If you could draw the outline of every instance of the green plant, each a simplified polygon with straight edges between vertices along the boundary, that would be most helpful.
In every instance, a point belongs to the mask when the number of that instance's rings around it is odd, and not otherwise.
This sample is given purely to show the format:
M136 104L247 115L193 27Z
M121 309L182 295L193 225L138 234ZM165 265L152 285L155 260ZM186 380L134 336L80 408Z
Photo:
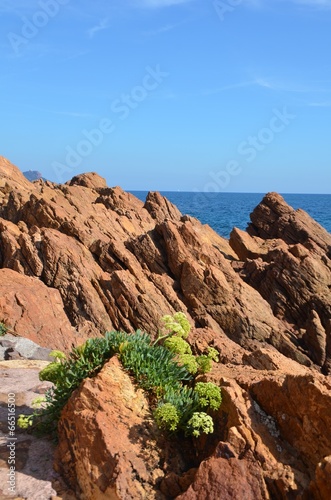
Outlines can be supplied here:
M195 412L190 419L187 424L187 434L191 434L195 437L199 437L203 433L208 434L214 432L214 426L212 417L204 412Z
M154 417L157 424L160 428L166 429L172 431L176 431L180 420L179 414L175 406L170 403L165 403L157 408L154 413Z
M172 317L167 315L164 320L168 333L153 343L149 335L139 330L132 335L116 331L107 332L103 338L90 339L81 346L74 348L67 357L60 351L52 351L51 355L55 360L40 372L40 379L53 382L54 387L47 391L41 406L31 415L19 417L19 425L48 431L55 430L63 407L72 393L86 377L94 376L109 358L116 354L124 367L133 375L136 381L149 395L155 419L160 428L172 432L181 430L196 437L203 432L212 432L212 419L202 409L217 409L221 402L219 389L212 383L199 383L194 386L194 374L201 370L200 358L207 359L211 364L211 356L215 357L215 353L209 352L207 356L194 356L189 345L184 339L189 333L190 325L183 313L177 313Z
M7 326L6 325L4 322L0 322L0 337L6 335L4 334L9 333L15 336L17 336L17 333L12 329Z
M208 356L204 355L199 355L201 356L197 356L196 361L198 366L199 372L204 374L209 372L211 370L212 366L212 361Z
M140 386L146 390L151 390L159 394L163 394L168 386L179 388L183 380L190 380L191 377L187 370L184 366L180 366L175 360L175 354L163 346L151 344L151 339L147 334L137 331L135 334L127 335L126 341L120 345L118 354L123 366L131 372Z
M73 391L77 388L83 379L95 375L102 367L105 361L111 357L115 352L106 337L90 339L82 346L73 349L67 358L61 351L52 351L51 355L56 360L48 365L40 372L39 376L40 380L46 380L52 382L55 386L46 392L44 405L32 415L28 416L21 415L18 420L19 425L30 426L42 432L48 433L56 430L58 420L60 416L62 409L68 400Z
M208 347L208 358L216 362L220 361L219 360L219 355L218 351L214 348L212 347Z
M0 323L0 336L4 336L7 333L8 329L4 323Z
M163 345L169 350L174 353L182 355L185 354L192 354L192 351L190 345L182 338L174 335L165 339L164 343Z
M172 335L174 334L185 339L187 338L190 330L190 324L185 314L181 312L176 312L173 316L170 315L166 315L161 318L165 328L169 332L164 336Z
M186 368L188 372L194 375L197 373L198 369L198 365L197 360L195 356L191 354L182 354L177 356L178 362Z
M220 388L215 385L214 383L210 382L204 383L199 381L194 388L195 391L198 395L199 401L199 405L203 408L208 407L213 410L218 410L220 406L222 401Z

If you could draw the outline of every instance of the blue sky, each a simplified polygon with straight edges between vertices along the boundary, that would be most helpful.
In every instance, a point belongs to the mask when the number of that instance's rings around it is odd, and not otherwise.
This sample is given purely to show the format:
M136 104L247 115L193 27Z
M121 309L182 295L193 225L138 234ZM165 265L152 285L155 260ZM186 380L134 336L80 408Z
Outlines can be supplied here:
M197 191L331 193L330 144L331 92L331 0L94 0L6 0L0 2L0 53L1 59L0 92L1 145L0 152L23 170L40 170L45 178L62 183L80 172L95 171L106 178L109 186L119 185L127 190L168 190Z

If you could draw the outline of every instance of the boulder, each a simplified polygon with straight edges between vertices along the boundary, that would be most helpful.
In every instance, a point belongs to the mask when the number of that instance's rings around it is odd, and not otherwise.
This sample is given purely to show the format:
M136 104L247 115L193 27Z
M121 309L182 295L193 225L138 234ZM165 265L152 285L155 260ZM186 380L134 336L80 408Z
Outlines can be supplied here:
M202 462L198 470L192 483L186 492L176 497L179 500L199 500L203 498L208 498L208 500L227 500L234 499L257 500L268 499L268 494L261 470L255 463L245 459L238 459L232 454L223 458L222 454L219 454L219 446L214 455L206 461Z
M113 499L134 500L150 498L163 498L162 494L156 495L157 486L164 474L160 468L161 452L157 445L157 431L151 420L148 402L142 391L135 388L128 374L122 369L118 360L114 356L103 368L95 379L86 379L75 392L63 411L59 427L59 445L56 456L56 468L66 479L79 499Z

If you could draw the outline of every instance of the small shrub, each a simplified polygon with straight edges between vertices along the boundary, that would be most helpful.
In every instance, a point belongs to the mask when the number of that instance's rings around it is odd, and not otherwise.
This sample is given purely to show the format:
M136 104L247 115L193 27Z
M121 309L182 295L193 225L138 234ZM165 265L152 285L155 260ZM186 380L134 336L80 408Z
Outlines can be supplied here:
M169 350L174 353L182 355L185 354L192 354L192 351L190 345L183 338L173 335L173 336L166 338L164 342L164 346Z
M189 345L184 339L188 336L190 325L184 313L176 313L172 316L165 316L163 320L168 331L166 335L159 337L153 344L149 335L139 330L132 335L116 331L107 332L103 338L91 338L81 346L74 348L67 358L61 351L52 351L51 355L55 360L40 372L40 379L53 382L54 387L47 391L40 408L36 409L33 415L19 417L18 424L26 428L31 426L49 432L56 429L61 412L73 391L78 387L82 380L95 375L109 358L117 354L124 368L132 374L139 385L149 394L156 422L160 428L171 432L182 430L187 434L198 436L203 432L208 433L213 431L213 422L211 417L201 410L209 408L213 410L218 409L221 402L220 390L213 383L199 383L194 386L194 376L198 371L202 372L211 366L211 359L215 359L218 352L214 349L209 349L208 355L194 356ZM163 341L163 345L158 342Z
M212 366L212 361L208 356L204 355L199 355L201 356L197 356L196 361L198 366L199 372L203 374L207 373L211 370Z
M188 336L190 329L190 324L186 317L185 313L180 312L176 312L173 316L170 315L166 315L161 318L163 322L165 327L170 334L174 334L181 338L186 339Z
M197 360L195 356L191 354L183 354L177 357L180 364L184 366L190 374L194 375L198 372L198 367Z
M61 380L61 376L65 376L65 369L63 364L58 362L52 362L40 371L39 375L39 379L42 381L49 381L55 384L56 384Z
M220 388L215 385L214 383L210 382L205 383L199 382L195 385L194 390L198 395L199 401L199 405L203 408L208 407L212 410L218 410L221 404L222 399L221 398L221 393Z
M218 351L214 348L213 347L209 347L208 349L208 353L207 357L213 361L218 362L219 360L219 355Z
M175 359L175 354L163 346L151 344L151 338L146 334L139 331L132 335L128 335L125 344L122 344L119 354L119 358L125 368L129 370L134 376L139 385L146 390L153 390L159 394L163 394L167 386L171 386L179 389L181 385L182 381L191 379L192 378L187 369L179 364Z
M102 367L105 361L111 357L114 352L106 337L90 339L83 345L73 349L67 358L61 351L52 351L51 356L55 358L55 361L46 366L39 374L40 380L46 380L53 383L54 387L48 390L45 395L45 405L32 415L28 416L21 415L18 420L19 425L30 426L43 433L51 433L56 430L58 421L62 410L72 393L85 378L95 375Z
M178 412L175 406L170 403L166 403L161 405L156 409L154 413L154 417L156 422L159 427L171 431L175 431L177 430L180 419Z
M209 434L214 432L214 426L212 417L204 412L195 412L190 419L187 424L187 434L191 434L195 437L199 437L202 433Z

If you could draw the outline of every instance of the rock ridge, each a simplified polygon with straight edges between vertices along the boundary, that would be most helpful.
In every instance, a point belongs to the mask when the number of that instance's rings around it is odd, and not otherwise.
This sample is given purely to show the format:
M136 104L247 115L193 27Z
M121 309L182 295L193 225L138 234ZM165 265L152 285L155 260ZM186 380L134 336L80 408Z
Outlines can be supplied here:
M203 442L193 444L195 459L174 463L162 455L157 437L147 434L125 454L111 444L117 429L109 427L108 404L89 406L88 401L106 397L105 369L95 379L85 381L65 408L60 426L62 434L58 455L58 466L81 498L128 498L130 488L138 498L200 498L207 484L210 498L231 498L246 490L249 498L328 498L327 474L330 469L331 443L330 429L331 315L331 235L301 210L293 210L277 193L268 193L251 215L251 223L246 232L234 228L228 241L192 217L183 214L168 200L156 192L149 193L144 203L118 187L108 187L104 179L94 172L78 175L63 185L41 180L29 182L16 166L0 156L0 319L18 334L45 348L69 350L87 339L112 329L131 332L139 328L156 336L162 315L183 311L192 325L190 340L194 353L202 353L209 346L216 347L221 358L208 378L222 387L223 403L217 416L217 433ZM151 438L156 476L145 470L138 460ZM130 411L120 423L125 434L133 421ZM88 429L93 428L98 438L98 447L90 442ZM113 390L116 402L123 405L123 389ZM113 367L112 381L122 376L120 367ZM77 445L81 436L85 436L82 446Z

